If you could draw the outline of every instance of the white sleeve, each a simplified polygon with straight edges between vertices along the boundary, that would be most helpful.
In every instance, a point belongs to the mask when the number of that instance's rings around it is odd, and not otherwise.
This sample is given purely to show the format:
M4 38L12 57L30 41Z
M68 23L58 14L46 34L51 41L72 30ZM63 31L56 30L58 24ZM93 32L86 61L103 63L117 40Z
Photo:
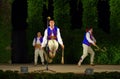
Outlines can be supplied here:
M60 32L60 31L59 27L57 30L57 34L58 42L60 45L63 45L63 43Z
M47 43L47 28L44 33L43 42L42 43L42 47L45 47Z
M86 35L86 39L87 37L88 42L93 44L94 42L90 37L90 35L87 31Z
M96 38L95 40L94 36L92 36L93 41L96 42Z
M35 37L32 44L34 47L35 45Z

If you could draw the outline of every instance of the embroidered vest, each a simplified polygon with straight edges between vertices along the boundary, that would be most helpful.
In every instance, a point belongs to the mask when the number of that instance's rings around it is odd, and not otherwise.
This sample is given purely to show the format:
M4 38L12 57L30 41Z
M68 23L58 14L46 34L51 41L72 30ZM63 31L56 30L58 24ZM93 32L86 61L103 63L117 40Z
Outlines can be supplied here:
M48 40L54 39L57 40L57 27L56 26L51 30L49 26L47 29L48 35L47 39L48 37ZM53 33L53 37L52 35Z
M84 38L82 43L87 45L90 46L91 45L87 39L86 37L86 33L85 32ZM92 35L88 32L90 35L90 39L92 39Z
M43 41L43 37L39 37L41 38L39 40L41 44ZM37 41L37 37L35 37L35 44Z

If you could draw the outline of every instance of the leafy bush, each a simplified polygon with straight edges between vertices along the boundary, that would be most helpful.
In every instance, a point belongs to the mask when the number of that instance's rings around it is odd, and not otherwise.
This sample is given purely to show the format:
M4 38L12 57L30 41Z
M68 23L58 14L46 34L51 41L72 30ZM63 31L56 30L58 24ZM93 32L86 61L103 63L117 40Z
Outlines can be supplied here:
M0 78L5 79L119 79L120 77L119 73L120 74L119 72L110 72L106 73L108 72L95 73L92 75L81 74L69 73L21 73L10 71L0 71Z
M97 21L98 17L97 12L97 4L98 0L82 0L83 8L83 18L82 16L83 20L82 18L83 24L84 27L89 26L97 26Z
M8 63L11 59L11 49L10 51L11 47L11 16L10 18L11 14L11 0L4 0L6 1L2 0L0 6L0 16L1 14L0 19L0 33L1 31L0 36L0 63Z
M33 55L34 53L32 44L33 40L39 30L42 34L44 31L44 26L45 26L43 22L43 18L42 20L43 16L42 18L43 6L43 0L33 0L35 1L31 0L28 0L28 16L27 20L28 24L27 34L28 48L28 52L30 57L29 58L30 61L33 61Z
M120 12L119 8L120 10L119 4L120 6L120 0L110 0L109 2L111 15L110 16L110 21L111 31L113 31L117 29L120 29L120 21L119 23L120 19L119 16L120 18Z

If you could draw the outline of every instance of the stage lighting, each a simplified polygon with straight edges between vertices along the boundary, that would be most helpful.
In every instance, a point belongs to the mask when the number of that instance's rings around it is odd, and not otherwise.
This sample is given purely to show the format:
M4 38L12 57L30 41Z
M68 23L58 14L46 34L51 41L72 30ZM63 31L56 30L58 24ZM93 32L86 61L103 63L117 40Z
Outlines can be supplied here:
M94 69L92 68L86 68L85 73L87 75L93 75L94 73Z
M21 73L28 73L28 67L21 67L20 69Z

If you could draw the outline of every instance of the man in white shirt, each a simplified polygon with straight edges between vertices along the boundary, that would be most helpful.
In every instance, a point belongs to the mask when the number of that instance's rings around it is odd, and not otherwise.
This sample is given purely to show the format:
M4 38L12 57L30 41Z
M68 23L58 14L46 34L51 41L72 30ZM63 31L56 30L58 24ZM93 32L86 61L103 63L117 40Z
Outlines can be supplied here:
M49 47L49 55L51 58L54 58L56 54L56 51L57 51L59 44L61 45L61 46L64 49L64 44L63 44L63 41L62 41L61 34L60 34L60 29L57 26L55 26L55 23L54 20L51 20L49 21L49 25L51 25L45 30L43 39L42 48L46 46L46 43L48 46ZM58 43L60 43L58 44Z
M83 50L83 54L80 59L78 63L78 65L79 67L88 54L89 52L91 57L90 58L90 63L93 67L94 65L93 60L94 62L94 56L95 54L92 48L91 49L91 44L94 46L96 46L96 41L92 33L93 32L93 28L92 27L88 28L84 36L83 43L82 41Z
M44 57L43 52L44 52L41 47L41 46L43 39L41 35L41 32L37 32L37 37L35 37L33 41L33 45L35 49L34 56L34 64L37 65L38 59L39 54L40 56L42 65L44 65Z

